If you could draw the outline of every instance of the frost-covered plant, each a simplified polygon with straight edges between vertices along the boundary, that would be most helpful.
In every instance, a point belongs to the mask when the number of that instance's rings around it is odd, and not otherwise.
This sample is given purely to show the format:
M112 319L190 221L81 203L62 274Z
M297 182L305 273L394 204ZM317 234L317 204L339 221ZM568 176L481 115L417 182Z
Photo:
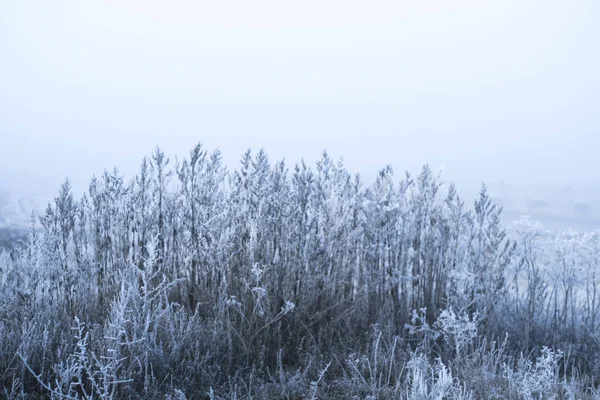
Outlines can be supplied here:
M118 387L133 380L121 377L120 369L123 359L111 351L106 355L99 355L89 349L89 332L87 332L84 324L75 318L73 329L75 333L76 345L72 352L65 360L60 362L53 367L56 378L54 383L45 383L40 374L36 373L28 363L27 359L20 353L19 354L24 364L41 386L45 389L54 397L61 399L77 399L82 398L86 400L98 399L105 400L113 400L117 394Z
M452 308L441 311L442 312L436 321L434 326L439 330L448 344L453 347L455 356L459 358L465 355L464 353L467 346L477 337L477 314L470 318L465 312L461 315L457 315Z
M312 400L316 400L318 395L319 385L323 380L328 370L331 365L330 361L324 368L319 371L317 380L315 380L311 381L310 388L309 399Z
M15 377L12 381L10 388L4 388L2 394L6 400L27 400L29 397L24 390L23 386L19 378Z
M540 356L533 361L521 355L514 369L506 363L504 367L504 373L512 390L520 395L526 400L532 400L541 398L548 399L557 399L559 395L558 385L560 384L558 369L559 362L563 355L562 351L555 351L543 346Z
M354 353L350 354L345 363L347 372L350 378L349 385L353 390L362 395L367 395L371 398L394 398L399 396L402 390L404 369L404 363L400 360L401 352L399 344L401 340L399 337L395 337L388 343L383 339L383 335L375 325L368 354L358 354Z
M173 389L173 392L165 395L165 400L186 400L186 397L184 392L178 389Z
M408 334L420 338L420 341L417 347L421 348L423 352L430 353L433 341L437 340L441 334L439 330L429 324L426 317L427 312L426 308L423 308L418 311L413 309L410 323L405 325L405 328L408 332Z
M411 323L405 326L409 334L421 338L418 347L420 351L426 354L431 354L433 343L441 337L443 337L445 342L452 348L452 356L460 358L465 355L465 349L477 337L477 312L471 317L465 312L458 314L451 308L442 311L436 321L431 325L426 322L426 309L421 309L419 313L413 309Z
M462 400L473 399L473 396L452 376L452 372L438 359L435 365L431 366L428 360L422 355L413 354L406 367L409 372L407 392L407 400L422 400L426 399L437 400L449 399Z

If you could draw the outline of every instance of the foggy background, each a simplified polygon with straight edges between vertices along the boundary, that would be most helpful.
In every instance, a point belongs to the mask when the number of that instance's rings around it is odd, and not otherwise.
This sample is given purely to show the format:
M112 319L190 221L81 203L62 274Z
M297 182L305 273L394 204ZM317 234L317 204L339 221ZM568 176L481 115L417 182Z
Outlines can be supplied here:
M227 166L234 169L244 150L265 148L271 160L285 159L290 167L302 158L312 165L325 148L335 160L342 156L347 167L370 181L379 169L390 163L399 177L405 169L417 174L424 163L444 169L444 179L455 181L470 203L482 182L487 182L495 199L505 206L505 220L528 214L551 227L600 228L600 162L598 158L600 118L600 45L600 1L507 1L486 2L475 0L392 1L179 1L0 1L0 224L24 224L32 207L43 207L68 175L78 196L86 189L92 175L115 166L129 179L136 173L141 160L158 145L172 158L183 158L198 140L209 149L220 148Z

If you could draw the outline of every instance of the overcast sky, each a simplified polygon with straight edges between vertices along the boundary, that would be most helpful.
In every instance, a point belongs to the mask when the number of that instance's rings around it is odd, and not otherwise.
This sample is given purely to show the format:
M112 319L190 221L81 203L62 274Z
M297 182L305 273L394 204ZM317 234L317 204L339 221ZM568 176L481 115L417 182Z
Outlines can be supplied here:
M599 0L506 0L282 1L81 0L25 1L0 0L0 187L10 190L54 191L67 175L81 191L92 176L116 165L129 177L136 171L142 157L159 144L171 156L184 156L198 140L210 148L221 148L227 163L233 166L246 148L265 148L272 159L315 161L325 147L335 159L342 155L349 169L371 176L388 162L399 172L407 168L416 172L423 163L445 168L445 177L459 182L504 181L520 184L600 184L600 23Z

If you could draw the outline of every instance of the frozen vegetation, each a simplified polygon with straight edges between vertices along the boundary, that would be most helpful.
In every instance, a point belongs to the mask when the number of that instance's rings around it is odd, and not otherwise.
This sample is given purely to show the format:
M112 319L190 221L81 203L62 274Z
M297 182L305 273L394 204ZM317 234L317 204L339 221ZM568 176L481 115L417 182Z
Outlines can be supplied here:
M492 202L484 186L474 201L464 201L455 188L425 166L417 175L396 176L386 167L369 186L324 154L315 167L270 162L264 152L243 154L238 170L227 172L218 152L208 153L198 144L182 162L171 162L159 148L143 162L137 176L128 181L115 170L93 179L84 195L75 197L67 180L43 215L32 217L30 233L20 248L0 255L0 396L9 399L244 399L599 399L600 353L600 233L549 232L525 217L510 227L510 239L501 222L501 209Z

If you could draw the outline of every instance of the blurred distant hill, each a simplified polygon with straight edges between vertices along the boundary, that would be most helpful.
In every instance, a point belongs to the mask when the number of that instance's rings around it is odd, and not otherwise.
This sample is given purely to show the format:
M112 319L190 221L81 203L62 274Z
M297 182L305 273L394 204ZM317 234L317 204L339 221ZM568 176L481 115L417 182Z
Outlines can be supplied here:
M26 237L28 229L30 225L32 212L39 216L44 206L51 197L50 195L38 194L19 195L5 190L0 190L0 249L12 248L14 244Z
M25 240L27 235L27 231L22 229L12 229L0 228L0 250L5 249L9 250L14 248L19 245L20 242Z
M26 194L14 193L0 189L0 228L12 228L16 229L26 227L30 225L32 210L37 215L46 208L44 207L53 196L46 194Z
M564 230L570 228L580 231L600 230L600 186L567 185L563 186L541 185L521 186L502 183L487 185L493 199L504 208L503 216L505 221L512 221L518 219L522 215L529 215L531 219L542 222L545 228L552 230Z

